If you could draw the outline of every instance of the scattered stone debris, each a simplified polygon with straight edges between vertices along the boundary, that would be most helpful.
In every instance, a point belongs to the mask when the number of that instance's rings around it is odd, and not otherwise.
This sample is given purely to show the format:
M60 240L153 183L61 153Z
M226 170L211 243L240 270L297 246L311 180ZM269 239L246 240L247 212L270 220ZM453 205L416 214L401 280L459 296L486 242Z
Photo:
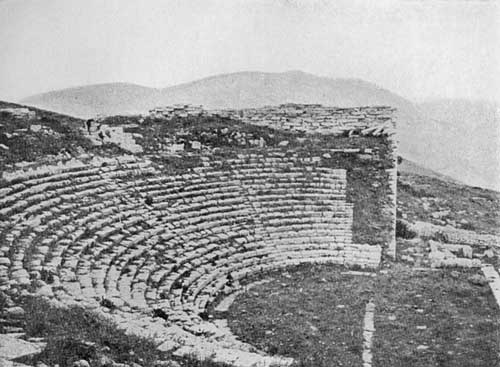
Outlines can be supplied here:
M429 257L432 267L454 267L477 268L481 267L481 261L478 259L472 259L472 250L470 246L464 245L445 244L431 240L429 241L431 250ZM460 253L467 257L457 257Z
M483 276L479 274L475 274L468 277L468 281L473 284L476 285L480 286L484 286L488 284L488 280Z

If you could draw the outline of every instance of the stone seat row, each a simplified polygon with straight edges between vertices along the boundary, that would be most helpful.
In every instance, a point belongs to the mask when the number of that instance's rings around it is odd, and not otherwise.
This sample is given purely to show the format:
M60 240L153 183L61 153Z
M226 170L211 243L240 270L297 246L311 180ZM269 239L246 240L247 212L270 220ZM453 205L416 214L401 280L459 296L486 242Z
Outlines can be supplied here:
M24 208L27 213L34 215L43 210L50 208L50 211L46 211L37 219L46 221L50 225L56 225L60 222L56 219L52 219L56 223L51 223L50 218L52 215L57 213L57 211L53 210L63 200L67 201L75 198L74 196L58 197L44 201L45 196L37 194L38 190L34 190L35 201L40 200L41 204L36 204L36 205ZM9 253L17 253L21 256L25 249L24 247L27 241L20 238L19 242L21 246L17 246L16 241L16 236L20 236L27 227L21 224L16 226L11 230L9 240L10 241L9 248ZM88 192L87 190L88 184L80 184L81 190L78 191L79 185L69 186L69 190L74 190L85 197ZM47 228L42 225L40 229L40 223L37 223L30 234L30 239L33 239L33 232L43 233ZM20 207L19 202L12 205L14 206L4 208L6 213L7 213L14 208ZM102 184L101 187L95 190L97 193L103 189ZM48 189L44 185L43 189ZM56 194L60 194L62 192L56 192ZM69 209L75 209L70 206ZM109 170L109 166L105 168ZM101 182L97 182L97 184L101 184Z
M260 259L271 254L275 256L281 255L285 258L294 258L307 252L312 256L314 254L320 254L324 257L330 255L337 258L345 249L341 246L336 247L329 244L322 243L312 244L308 238L310 246L304 246L304 242L293 245L286 244L274 247L264 245L261 249L243 253L234 252L233 255L219 261L219 266L215 266L216 271L215 274L220 275L222 269L226 269L224 275L239 269L229 266L232 264L239 264L245 259L249 260L242 263L252 266L262 261ZM141 293L146 293L147 284L146 283L146 276L135 285L141 285L142 288ZM197 276L191 276L184 285L189 285L196 280ZM198 291L193 291L187 290L189 297L198 294ZM198 271L200 276L202 272L206 272L205 268L200 267ZM360 251L356 256L358 259L362 259L363 255ZM175 278L170 278L170 286L175 282ZM345 259L335 259L336 262L345 262ZM206 275L202 277L204 282L208 278L213 279ZM142 303L144 306L144 296L142 296ZM130 300L132 297L123 297ZM165 291L165 287L159 289ZM120 287L121 291L125 288ZM176 296L180 295L181 293L176 294Z
M0 182L0 199L20 193L35 193L61 181L86 182L88 177L94 176L98 174L105 175L117 169L143 169L150 164L146 162L135 162L135 159L128 163L120 162L120 159L108 161L109 165L103 166L89 166L84 164L74 167L69 167L51 166L41 175L32 176L30 172L19 172L14 179L7 179Z
M253 172L247 177L235 179L232 172L219 171L210 166L196 172L174 176L163 175L152 165L135 163L93 168L66 183L67 177L54 180L43 179L33 185L44 185L22 193L14 199L4 197L8 213L14 213L0 230L6 245L0 247L0 287L11 290L28 286L35 281L46 282L45 293L65 303L80 302L93 307L101 307L103 298L109 300L122 312L150 313L160 307L186 330L193 331L201 321L200 315L220 293L233 290L242 278L259 272L305 262L358 263L365 266L377 266L377 253L351 243L352 206L345 201L345 172L327 169L318 170L319 179L309 180L311 172L304 167L294 167L290 176L289 167L277 165L255 178ZM23 217L29 217L30 221L23 223Z
M74 250L73 252L68 252L69 255L75 255L75 254ZM100 237L105 237L103 236L97 236ZM316 233L318 233L317 230Z

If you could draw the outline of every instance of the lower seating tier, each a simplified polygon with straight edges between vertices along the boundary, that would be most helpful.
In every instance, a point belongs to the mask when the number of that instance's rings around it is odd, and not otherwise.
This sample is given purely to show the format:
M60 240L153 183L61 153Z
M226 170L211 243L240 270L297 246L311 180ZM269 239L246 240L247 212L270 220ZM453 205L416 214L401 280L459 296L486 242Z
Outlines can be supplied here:
M56 170L52 176L42 170L40 175L23 179L17 176L13 185L3 184L0 198L2 221L0 234L0 290L18 292L23 289L35 289L40 294L67 304L78 302L94 307L150 315L159 309L170 317L169 321L191 332L206 312L206 307L222 293L234 291L243 279L261 272L306 263L356 264L368 268L378 267L380 259L380 247L352 243L352 204L346 202L346 171L304 165L298 160L261 159L252 156L250 160L229 161L233 169L221 170L212 164L182 175L168 176L150 162L133 161L124 163L110 161L105 165Z

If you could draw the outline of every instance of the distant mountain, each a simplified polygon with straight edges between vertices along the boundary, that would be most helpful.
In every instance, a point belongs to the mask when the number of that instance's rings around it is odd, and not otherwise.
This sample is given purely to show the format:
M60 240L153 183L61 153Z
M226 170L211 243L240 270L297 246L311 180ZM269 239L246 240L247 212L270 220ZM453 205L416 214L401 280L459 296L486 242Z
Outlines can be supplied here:
M500 189L500 104L488 101L452 100L447 100L438 100L420 104L417 106L426 117L427 115L429 124L436 126L436 136L432 141L433 148L438 154L448 157L440 162L441 166L435 165L434 169L440 172L456 178L460 178L464 182L477 186Z
M22 103L85 118L98 114L109 115L144 112L153 107L176 103L184 103L201 104L207 108L234 108L257 107L288 102L319 103L340 106L379 105L406 105L411 108L411 103L396 95L371 83L356 79L332 79L296 71L281 73L243 72L219 75L163 89L150 88L128 83L111 83L85 86L54 91L25 98Z
M357 79L336 79L321 77L298 71L279 73L245 72L219 75L163 89L148 88L132 84L120 83L93 85L50 92L26 98L23 103L83 118L92 117L98 114L107 115L142 113L154 107L176 103L200 104L208 108L233 108L256 107L292 102L303 103L320 103L324 105L346 107L365 105L388 105L397 108L398 128L398 138L400 142L400 154L422 166L452 177L468 184L500 190L500 179L495 174L499 159L479 153L487 147L490 156L497 144L486 132L491 124L487 122L485 126L478 122L478 137L468 121L463 130L464 121L459 121L464 114L452 113L443 106L441 101L421 105L417 105L387 90L368 82ZM448 119L448 112L453 118Z
M93 117L98 114L109 115L147 111L154 102L147 104L147 101L152 101L159 92L155 89L127 83L109 83L77 87L48 92L23 99L21 103L77 117L84 118Z

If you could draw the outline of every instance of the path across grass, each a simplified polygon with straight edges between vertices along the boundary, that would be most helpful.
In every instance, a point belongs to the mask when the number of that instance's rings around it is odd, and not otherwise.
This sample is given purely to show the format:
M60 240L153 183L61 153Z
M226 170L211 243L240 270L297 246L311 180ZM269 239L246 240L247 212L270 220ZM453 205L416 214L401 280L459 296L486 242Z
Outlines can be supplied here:
M483 366L487 367L500 365L500 311L487 285L476 285L472 278L476 271L447 270L416 272L405 266L394 265L391 269L374 277L346 274L343 268L331 266L303 266L293 270L271 274L272 281L257 286L239 296L226 315L231 330L242 339L269 353L294 357L300 366L362 366L363 335L363 321L366 304L371 297L376 305L375 318L375 330L372 349L374 367L414 366L419 367Z

